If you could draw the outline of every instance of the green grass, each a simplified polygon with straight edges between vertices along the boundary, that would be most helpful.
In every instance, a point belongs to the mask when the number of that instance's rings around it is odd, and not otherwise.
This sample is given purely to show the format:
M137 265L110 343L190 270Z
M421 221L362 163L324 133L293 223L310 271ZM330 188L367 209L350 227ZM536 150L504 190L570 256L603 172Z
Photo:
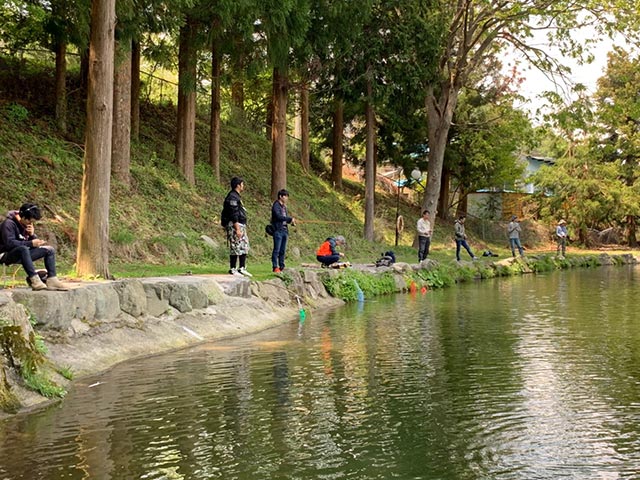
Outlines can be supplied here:
M222 124L222 144L221 183L216 182L207 161L208 131L205 114L197 121L196 144L196 186L191 186L182 180L173 161L175 109L167 105L144 104L141 112L142 120L140 140L132 144L132 186L128 188L116 182L112 183L110 210L110 259L112 274L118 277L183 273L187 272L210 273L226 271L228 253L218 218L231 176L244 176L247 188L243 196L249 215L249 232L252 249L247 262L252 270L270 272L271 238L264 235L263 230L270 217L270 191L271 147L262 133L248 130L245 122ZM37 226L38 233L57 248L61 274L72 274L77 239L83 154L83 121L81 113L69 119L70 134L64 137L56 131L51 116L53 98L44 95L31 102L32 94L23 98L0 98L0 169L11 173L0 177L0 212L16 208L27 199L46 206L45 216ZM291 231L289 246L289 264L315 262L315 250L327 236L343 234L348 240L347 255L351 262L374 262L383 251L393 248L399 255L399 259L413 260L412 235L404 234L399 248L392 247L395 217L395 197L377 193L376 224L377 242L363 241L363 186L345 180L344 192L333 191L325 181L327 170L304 173L291 148L287 168L288 188L291 193L288 212L300 221ZM51 76L31 68L26 72L25 89L40 84L40 91L54 91L41 87ZM401 203L401 214L407 219L417 218L419 206ZM203 234L213 238L220 246L214 249L205 246L200 238ZM292 251L299 249L299 258L294 261ZM82 112L76 106L69 112ZM17 284L24 283L20 273Z
M140 140L132 143L131 188L112 181L109 223L111 273L116 277L153 276L191 273L223 273L227 271L228 253L218 219L230 177L238 175L245 178L247 188L243 196L248 211L251 248L247 266L259 279L270 276L271 238L264 235L264 227L270 217L271 146L262 132L252 130L249 122L237 116L222 125L221 182L217 182L208 163L208 113L203 110L196 123L196 185L192 186L183 181L174 162L175 109L171 104L142 104ZM41 92L53 92L51 71L44 70L42 61L20 66L6 63L8 67L0 70L0 84L10 84L17 68L21 68L22 88L3 91L5 96L0 98L0 170L9 174L0 176L0 214L29 200L44 206L45 217L37 226L37 232L56 247L60 276L74 276L74 260L76 256L84 139L84 112L77 95L70 95L69 134L61 135L53 125L53 95ZM398 246L394 246L396 196L376 192L375 243L364 240L363 185L345 180L343 192L336 192L328 185L328 163L313 161L319 168L309 173L302 171L295 148L289 148L287 170L287 187L290 192L289 213L300 222L291 231L288 247L288 266L315 262L315 250L326 237L339 234L347 238L346 259L354 263L373 263L384 251L394 250L398 261L416 263L418 254L412 245L420 207L401 201L400 208L406 227ZM455 255L451 223L437 220L430 257L442 262L451 262ZM504 257L510 255L506 245L494 245L474 242L473 232L468 230L477 256L487 247ZM199 239L206 234L219 244L211 249ZM79 79L71 74L68 85L75 88ZM20 271L13 284L24 284Z
M63 366L56 369L56 371L63 377L68 380L73 380L74 376L74 374L71 367L69 366Z
M27 386L34 391L35 391L48 398L61 398L65 396L67 392L64 388L56 384L40 371L34 372L23 372L23 378Z

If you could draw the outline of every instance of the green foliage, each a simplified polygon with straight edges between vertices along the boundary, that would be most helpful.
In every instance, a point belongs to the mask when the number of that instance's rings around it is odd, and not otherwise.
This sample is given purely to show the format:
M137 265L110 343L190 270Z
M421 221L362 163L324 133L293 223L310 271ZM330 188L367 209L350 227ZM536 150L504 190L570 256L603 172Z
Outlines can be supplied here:
M110 242L121 245L129 245L134 243L136 239L135 233L127 230L116 228L110 232Z
M455 284L455 279L450 268L441 265L438 268L430 270L419 270L413 273L413 278L417 277L420 287L424 284L431 288L442 288L451 286Z
M16 103L11 103L5 107L5 115L10 123L17 125L27 120L29 116L29 112L28 109L21 105Z
M475 72L475 78L478 84L462 91L459 97L453 124L449 134L450 138L445 157L446 164L456 181L463 189L463 193L489 188L503 188L509 184L511 189L522 176L524 165L518 160L518 153L530 149L533 136L531 123L524 113L513 106L518 97L508 89L497 87L495 83L507 85L512 79L501 77L493 78L491 83L486 82L487 72ZM488 214L492 206L488 204Z
M15 395L11 390L11 388L6 379L4 368L0 368L0 410L9 413L17 413L21 405L19 401Z
M352 270L347 269L336 274L327 274L323 276L322 280L325 287L332 296L348 301L356 301L358 298L358 288L360 288L366 298L371 298L378 295L387 294L395 292L395 284L392 275L387 273L380 275Z
M459 265L455 272L455 278L457 283L470 281L473 280L479 276L476 268L474 264L468 265L463 263Z
M286 287L290 287L292 284L293 286L294 280L293 278L286 270L278 275L279 277L284 283Z
M28 387L47 397L63 397L67 391L49 379L45 368L46 360L45 355L47 351L41 336L31 333L28 339L24 339L21 326L6 325L0 328L0 345L10 367L14 368L18 371Z
M535 259L535 261L530 264L533 271L537 273L548 272L554 270L556 267L552 256L540 256Z
M48 354L48 349L44 341L44 339L41 335L37 334L35 334L34 339L34 347L35 349L40 355L45 356Z
M67 392L64 388L58 385L47 377L47 376L40 371L36 370L24 370L22 373L26 385L33 390L48 398L61 398L65 396Z
M477 265L477 272L479 275L481 279L486 279L493 278L498 275L497 274L496 269L491 267L490 265L481 264Z
M61 366L63 367L59 367L56 371L67 380L73 380L74 376L73 369L69 366Z
M535 201L540 215L544 218L551 220L562 218L568 219L570 226L576 229L581 241L586 242L586 229L604 225L610 218L611 211L619 202L620 189L616 171L613 165L603 164L590 157L585 150L575 151L576 156L558 160L553 167L542 167L532 178L533 182L544 192L552 192L552 196L540 193L535 196Z
M565 216L576 229L580 241L588 245L587 228L602 229L615 225L628 229L628 240L631 245L636 244L635 219L640 213L640 199L638 159L640 155L640 137L637 126L640 119L640 101L637 95L637 85L640 80L640 59L616 48L610 55L606 74L598 80L598 91L592 99L583 94L568 106L559 109L548 118L556 130L562 132L566 145L560 159L552 169L542 169L535 177L536 184L552 196L540 195L537 199L537 206L542 218Z

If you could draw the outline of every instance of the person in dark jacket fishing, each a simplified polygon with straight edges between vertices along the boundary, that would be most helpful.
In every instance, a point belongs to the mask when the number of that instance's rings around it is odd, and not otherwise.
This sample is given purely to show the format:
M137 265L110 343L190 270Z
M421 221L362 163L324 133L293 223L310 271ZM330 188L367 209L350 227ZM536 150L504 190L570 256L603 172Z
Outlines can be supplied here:
M323 266L327 267L339 261L340 257L344 256L344 253L338 251L336 247L339 246L344 246L346 243L344 236L339 235L335 237L330 237L325 240L318 249L316 253L317 255L317 259Z
M252 276L246 269L246 258L249 251L249 239L247 233L247 213L242 203L241 194L245 188L244 180L240 177L233 177L230 182L231 189L224 201L221 222L226 230L227 239L230 246L230 267L229 274L235 275Z
M280 273L285 267L285 259L286 247L288 239L288 224L295 225L295 219L288 215L286 203L289 197L289 192L285 189L281 189L278 193L278 199L273 203L271 211L271 223L274 227L273 240L272 263L272 268L274 273Z
M21 263L27 275L29 284L33 290L67 290L56 275L55 249L47 244L45 240L39 239L35 233L35 222L41 219L42 215L37 205L30 203L24 203L19 210L8 212L7 217L0 225L0 263L8 265ZM33 262L43 258L47 274L46 285L36 272Z

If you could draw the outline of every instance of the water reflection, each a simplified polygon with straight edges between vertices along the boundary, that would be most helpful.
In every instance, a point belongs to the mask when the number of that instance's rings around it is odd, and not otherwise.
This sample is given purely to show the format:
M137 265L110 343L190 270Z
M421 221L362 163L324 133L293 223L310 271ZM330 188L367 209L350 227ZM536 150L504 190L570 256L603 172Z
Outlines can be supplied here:
M79 381L64 403L30 416L21 416L0 424L0 479L391 479L483 479L634 478L640 461L639 336L634 304L639 292L636 269L602 269L478 283L421 295L381 299L348 306L248 338L216 344L122 365L99 377Z

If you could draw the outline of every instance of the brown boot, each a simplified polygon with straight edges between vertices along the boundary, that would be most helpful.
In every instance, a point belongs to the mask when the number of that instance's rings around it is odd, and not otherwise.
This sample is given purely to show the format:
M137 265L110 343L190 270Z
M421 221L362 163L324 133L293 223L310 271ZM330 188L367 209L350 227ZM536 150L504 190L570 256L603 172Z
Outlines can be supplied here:
M38 276L37 274L29 278L32 290L37 291L47 289L47 285L44 284L41 279L39 275Z
M47 279L46 288L49 290L67 290L67 289L57 277L50 277Z

